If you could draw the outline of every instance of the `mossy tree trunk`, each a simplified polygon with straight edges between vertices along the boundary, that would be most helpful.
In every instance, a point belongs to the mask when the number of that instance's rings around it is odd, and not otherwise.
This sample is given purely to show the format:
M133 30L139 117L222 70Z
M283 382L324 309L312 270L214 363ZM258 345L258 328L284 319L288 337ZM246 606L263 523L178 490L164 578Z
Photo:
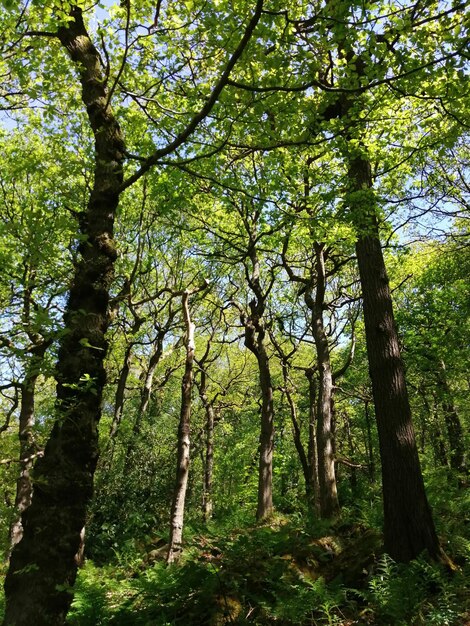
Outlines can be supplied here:
M113 240L113 226L122 180L123 142L119 126L108 103L108 96L98 51L91 42L84 24L81 8L73 7L68 25L59 29L58 37L70 55L78 71L82 88L82 97L95 138L94 181L86 211L81 222L79 259L76 265L64 318L65 331L61 337L57 368L57 397L55 422L43 456L36 464L33 473L33 499L22 515L23 537L13 550L5 583L6 603L5 626L54 626L63 624L72 599L71 589L76 577L77 565L75 558L80 546L80 535L85 523L86 509L92 494L93 477L98 455L98 424L101 412L101 400L105 379L103 363L107 348L105 334L108 327L108 303L116 252Z

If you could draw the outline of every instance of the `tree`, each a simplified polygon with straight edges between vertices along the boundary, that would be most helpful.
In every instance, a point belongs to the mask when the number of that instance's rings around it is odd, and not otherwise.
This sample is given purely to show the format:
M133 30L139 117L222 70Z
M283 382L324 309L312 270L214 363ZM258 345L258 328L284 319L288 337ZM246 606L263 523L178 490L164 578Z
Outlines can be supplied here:
M346 163L348 183L345 203L349 210L351 222L356 230L356 252L361 283L368 358L379 435L383 483L385 548L396 561L408 562L426 549L433 558L440 558L441 552L425 491L411 418L411 412L394 318L391 295L380 240L377 199L373 190L373 172L371 160L364 138L368 134L360 123L361 113L367 117L368 94L352 99L349 90L361 93L363 86L371 84L383 70L371 62L370 52L356 36L355 28L344 27L353 12L353 7L345 4L329 8L335 20L328 26L333 44L332 52L345 68L344 75L337 78L335 84L346 87L346 91L325 109L325 115L337 117L344 125L340 131L343 143L341 147ZM393 63L401 62L401 57L392 44ZM389 34L386 30L383 38L387 44Z
M108 308L109 294L117 252L113 238L115 216L121 193L140 178L161 158L178 149L212 110L234 66L248 43L260 17L263 3L259 0L237 47L230 58L204 105L168 145L154 152L142 162L141 167L124 182L123 165L126 153L121 127L110 104L117 83L110 85L100 55L89 34L81 6L67 4L53 12L54 5L45 7L44 17L52 31L45 32L41 27L36 33L58 40L76 68L81 89L81 96L95 144L92 186L86 210L80 221L79 259L76 263L64 319L64 328L68 331L62 334L57 366L57 417L43 456L34 467L34 493L32 502L23 515L24 538L13 550L5 583L6 605L5 624L63 624L72 598L71 589L75 579L77 566L74 557L79 549L81 532L85 523L86 509L92 493L93 477L98 457L98 424L101 413L101 401L105 378L103 360L107 350L106 332L109 324ZM24 27L20 18L17 26Z
M424 491L382 245L388 226L384 213L392 185L408 192L411 178L439 140L465 164L466 150L457 144L467 106L468 73L464 67L469 36L461 4L438 7L427 1L398 8L385 2L368 5L340 1L316 6L302 1L289 8L274 1L157 3L156 7L143 1L113 3L101 26L94 29L93 20L105 7L86 2L2 2L8 10L2 46L0 107L15 113L10 124L31 128L17 108L29 105L37 114L35 124L65 144L63 151L52 141L49 150L58 153L60 166L46 172L55 179L63 208L78 220L75 241L63 243L62 251L70 255L72 270L61 282L70 287L62 331L58 333L57 394L51 437L33 472L34 498L21 517L25 535L14 549L5 585L7 600L5 624L62 624L71 601L78 549L98 457L98 427L106 379L107 334L118 298L131 324L121 356L112 433L114 438L123 420L127 381L138 334L155 343L154 358L150 356L138 419L147 414L154 366L161 355L165 321L156 319L157 337L139 319L138 306L121 275L113 288L118 251L114 239L116 216L125 228L135 189L156 184L149 221L175 209L175 183L193 189L188 174L197 179L206 198L199 224L222 218L207 234L209 252L198 249L196 235L188 245L188 253L214 259L222 247L227 266L245 275L245 285L234 285L231 276L223 276L224 296L237 302L246 345L256 357L262 399L258 501L259 519L271 513L274 434L274 388L271 352L266 331L275 316L267 314L280 271L278 229L289 211L290 191L299 196L298 183L310 158L325 164L317 195L324 201L327 228L346 222L354 232L363 294L365 327L382 458L386 547L397 560L409 560L425 548L436 558L440 551ZM318 293L310 299L319 369L320 446L326 453L321 471L325 484L333 478L332 427L334 381L324 317L327 250L323 237L314 236ZM449 398L452 390L449 364L438 358L441 398L435 397L447 417L454 465L461 464L456 423L458 404ZM195 203L187 191L177 198L179 222L184 222ZM468 185L460 180L453 188L460 212L468 206ZM34 368L23 367L25 407L34 382ZM36 264L28 261L24 291L29 301ZM57 206L41 197L47 216L55 214ZM309 215L312 235L324 216ZM79 202L66 190L69 170ZM11 397L7 420L13 415L20 397ZM130 265L139 265L139 249L130 251ZM134 283L140 281L131 268L125 275ZM443 123L444 144L434 127ZM446 160L432 156L440 172ZM334 492L331 488L329 510L335 511ZM241 414L253 416L253 401Z
M464 483L467 472L465 453L465 421L461 418L466 414L459 400L463 390L464 368L467 357L466 351L467 315L468 304L467 285L468 255L466 242L467 232L455 230L458 244L451 240L444 243L421 243L409 248L407 254L403 256L401 270L410 273L410 280L404 284L399 295L399 322L406 346L405 357L412 382L418 388L427 416L427 425L423 437L435 442L437 457L440 463L446 465L448 456L450 466ZM447 434L447 444L443 436L444 428Z
M182 382L180 419L178 429L178 437L176 482L171 512L170 535L167 562L172 563L178 560L182 549L182 543L184 511L190 460L190 422L193 380L194 376L193 369L195 354L195 326L191 319L189 303L189 296L201 289L186 290L182 295L182 305L185 328L185 343L186 351L185 368Z

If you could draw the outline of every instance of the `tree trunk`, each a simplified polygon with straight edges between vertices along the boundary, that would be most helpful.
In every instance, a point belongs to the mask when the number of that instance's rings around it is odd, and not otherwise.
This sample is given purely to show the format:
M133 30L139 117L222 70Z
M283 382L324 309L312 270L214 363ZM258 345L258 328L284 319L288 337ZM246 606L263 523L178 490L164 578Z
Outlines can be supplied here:
M182 397L180 417L178 432L177 465L175 489L171 512L170 535L167 563L172 563L178 560L181 554L184 518L185 501L188 481L190 458L190 424L194 353L195 352L194 335L195 327L190 318L189 303L189 291L185 291L182 298L183 311L186 329L186 353L185 370L182 383Z
M120 372L115 398L114 413L109 435L109 443L114 442L119 430L122 419L125 397L126 386L131 366L131 355L134 344L130 343L126 348L124 356L123 366Z
M369 474L370 482L373 483L375 482L375 467L374 448L373 444L372 435L371 420L369 412L369 400L365 399L364 403L365 419L366 423L367 437L367 448L368 456Z
M249 303L250 311L249 316L241 315L241 321L245 330L245 345L256 357L258 364L259 378L262 402L259 447L258 495L256 517L258 521L270 516L273 510L273 460L274 438L274 413L273 390L270 371L269 358L266 350L265 341L266 332L263 319L267 294L263 291L260 281L260 264L256 248L256 227L251 230L248 227L249 240L248 253L251 263L251 274L246 267L246 273L249 286L255 296Z
M308 380L309 388L309 429L308 452L309 476L309 481L311 485L311 502L312 510L320 515L320 488L318 476L318 456L317 447L316 426L317 422L316 409L317 404L316 395L315 371L312 367L305 371Z
M205 448L204 471L203 496L203 519L206 524L211 519L213 509L212 490L213 476L214 454L214 432L215 414L213 406L209 403L206 408Z
M465 457L465 440L462 425L453 402L452 393L447 380L445 364L441 359L438 365L437 378L440 397L442 404L444 419L446 426L450 450L450 464L451 468L460 474L461 478L468 473Z
M56 419L43 457L36 463L33 474L34 490L32 502L22 515L23 538L13 550L5 583L6 603L5 626L57 626L63 624L72 599L72 589L77 569L75 558L80 546L80 535L85 523L87 505L92 495L93 477L98 455L98 424L101 413L101 401L105 378L103 363L107 348L105 336L108 325L108 302L116 251L113 239L113 225L122 177L123 143L119 127L107 102L108 97L99 54L89 39L80 9L74 6L71 10L72 21L58 31L59 40L68 51L79 72L83 99L95 139L95 162L93 186L85 215L81 221L80 258L75 268L64 320L66 332L62 335L57 364L57 390Z
M140 431L141 423L143 416L147 412L150 400L152 390L154 374L163 354L163 343L166 332L166 329L160 329L157 334L155 349L150 359L141 394L141 400L137 419L133 428L134 435L138 435Z
M157 333L156 343L154 351L150 357L148 367L145 373L144 382L141 392L141 397L138 411L127 446L125 455L126 463L130 462L130 459L137 442L142 429L142 426L145 415L147 413L153 386L153 381L156 369L163 355L163 343L166 332L166 330L159 329Z
M261 391L262 395L261 420L259 469L257 519L261 520L269 516L273 510L272 479L273 450L274 446L274 416L273 389L271 379L268 357L263 340L258 341L258 350L259 354L258 359Z
M12 524L10 530L10 539L11 549L22 540L23 530L21 516L31 504L33 487L30 473L34 463L36 449L34 441L33 431L35 423L35 389L44 355L49 343L44 343L33 348L33 353L29 362L21 388L21 398L19 420L19 437L20 451L19 455L20 465L20 473L18 478L15 502L15 507L18 513L18 517Z
M424 486L411 418L411 412L393 312L391 295L379 235L371 173L369 161L362 157L351 158L349 166L350 192L347 198L352 219L357 231L356 251L361 281L368 360L378 429L382 469L384 509L384 531L385 549L397 562L408 562L426 549L433 558L439 558L441 552Z
M241 322L245 325L245 345L257 358L262 401L261 412L261 428L260 433L258 487L258 494L256 518L260 520L264 519L272 513L273 509L272 484L272 468L274 441L274 415L273 390L270 373L269 360L264 343L265 331L261 319L260 311L264 310L264 305L254 300L250 303L251 311L251 316Z
M291 394L289 390L286 387L286 395L290 410L294 445L298 454L299 459L304 477L306 488L306 492L307 500L310 505L312 498L312 486L310 469L307 456L301 437L301 432L297 416L297 409Z
M293 439L295 448L296 448L304 477L305 483L307 502L310 510L313 510L314 497L311 470L309 462L301 436L301 431L297 415L297 408L293 398L289 387L290 383L288 373L287 359L282 361L282 365L284 385L284 391L289 405L291 418Z
M203 459L204 474L203 477L203 492L202 509L204 524L211 520L213 507L212 496L213 465L214 459L214 435L215 413L213 403L208 400L207 393L207 376L206 372L202 367L201 372L201 380L199 386L199 393L201 401L205 411L206 419L204 432L205 436L205 453Z
M346 410L344 413L344 421L346 429L348 445L348 454L350 459L355 459L356 453L356 448L354 444L354 441L351 430L351 424L348 412ZM351 491L354 496L357 487L357 466L353 464L349 466L350 468L350 479Z
M324 244L314 243L316 259L316 283L315 298L312 297L308 289L305 293L305 302L312 312L312 331L315 343L319 378L319 384L317 404L317 452L320 514L322 518L332 518L339 514L339 506L336 483L334 449L333 398L334 388L328 339L324 325L323 314L326 286L326 278Z

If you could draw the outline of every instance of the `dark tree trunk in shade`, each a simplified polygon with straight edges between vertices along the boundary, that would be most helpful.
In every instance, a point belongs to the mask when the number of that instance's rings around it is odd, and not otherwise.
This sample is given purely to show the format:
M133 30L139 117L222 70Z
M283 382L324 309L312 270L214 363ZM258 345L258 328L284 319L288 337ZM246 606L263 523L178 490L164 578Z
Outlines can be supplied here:
M367 439L367 451L368 455L369 475L370 480L372 483L375 482L375 466L376 466L374 453L374 449L372 437L372 421L370 416L369 401L367 398L364 402L364 408L366 425Z
M465 456L465 439L462 425L453 400L453 396L447 378L445 363L441 360L438 365L437 377L438 387L438 394L441 401L449 444L450 453L449 455L451 468L460 474L461 478L468 473Z
M297 414L297 407L290 389L290 382L288 374L288 360L284 357L282 360L282 366L284 385L284 392L288 402L291 417L293 440L299 458L305 482L307 503L310 511L314 511L314 505L315 497L311 469L308 456L302 441L301 430ZM279 347L275 346L280 352Z
M167 556L167 562L172 563L178 560L181 555L184 519L185 503L189 473L190 455L190 423L193 377L194 351L195 353L194 335L195 327L190 318L189 303L189 291L183 293L182 302L186 333L186 350L185 369L182 382L180 420L178 430L177 459L176 480L171 512L169 549Z
M82 87L82 97L95 138L95 158L94 181L86 212L81 222L80 258L75 268L64 320L66 331L62 337L58 356L56 420L42 458L35 465L32 476L34 490L31 504L22 515L23 538L14 548L5 582L6 608L4 624L10 626L57 626L63 624L72 599L71 589L75 580L77 568L75 557L80 547L80 535L85 523L87 505L92 495L93 477L98 455L98 424L101 413L101 401L105 378L103 363L107 348L105 336L108 325L108 303L116 252L113 240L113 225L122 179L123 144L119 127L107 102L107 94L99 54L88 37L79 8L72 8L69 25L58 30L59 39L70 55L79 73Z
M411 413L395 323L390 289L380 242L370 165L366 158L356 157L349 162L350 191L348 201L351 217L357 232L356 250L361 280L367 350L381 453L384 509L384 531L385 549L397 562L408 562L426 549L432 558L440 558L441 552L424 486L411 417Z
M261 391L262 395L260 447L258 494L257 519L263 519L270 515L273 509L272 488L272 471L274 440L274 415L273 392L268 358L263 340L258 343L259 356L258 359Z
M205 445L205 449L203 457L203 466L204 470L203 479L203 487L202 510L204 524L211 520L213 507L212 496L213 469L214 459L214 437L215 411L213 403L209 399L207 393L207 374L203 366L201 369L201 379L198 386L199 394L205 413L205 424L204 429Z
M356 448L351 430L351 424L348 412L346 410L343 415L344 423L346 430L348 446L348 454L350 459L355 459L356 453ZM357 468L354 464L350 464L350 482L352 493L354 494L357 487Z
M315 370L310 367L305 373L308 380L309 414L309 422L308 455L309 479L311 484L312 500L312 508L316 513L320 514L320 488L318 474L318 461L317 448L316 425L317 421L316 412L316 389Z
M433 399L433 404L432 408L427 396L425 387L423 385L419 390L424 405L427 424L427 433L433 453L434 460L437 465L441 467L448 467L449 465L443 436L441 430L440 423L440 419L438 411L437 400L435 392L432 393Z
M214 407L209 403L205 408L206 413L205 436L204 480L203 481L203 518L205 523L211 520L213 508L212 491L213 477L214 455L214 434L215 414Z
M117 436L122 419L125 399L125 394L128 377L129 376L132 359L132 349L135 344L131 343L126 347L123 361L123 365L120 372L116 391L113 418L109 434L109 442L112 444Z

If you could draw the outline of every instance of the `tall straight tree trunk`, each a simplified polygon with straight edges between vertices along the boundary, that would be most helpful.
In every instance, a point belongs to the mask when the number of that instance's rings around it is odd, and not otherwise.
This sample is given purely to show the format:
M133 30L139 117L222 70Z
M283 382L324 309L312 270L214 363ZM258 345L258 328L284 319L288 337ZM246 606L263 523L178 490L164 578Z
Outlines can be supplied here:
M350 191L348 198L350 213L357 232L356 251L361 281L367 350L379 438L382 469L384 512L384 531L385 549L397 562L408 562L426 549L433 558L440 558L441 552L424 486L412 422L409 401L393 312L391 294L380 241L376 212L376 202L373 190L370 164L365 157L354 157L349 162Z
M311 313L311 327L315 345L318 379L318 394L316 400L316 407L311 406L310 412L311 422L316 421L316 431L315 436L310 426L311 485L314 489L315 505L318 506L321 517L326 518L336 517L340 510L337 492L335 465L334 424L334 377L331 366L330 349L328 338L324 323L325 298L328 276L326 265L328 250L325 243L314 241L312 245L314 253L314 268L308 277L299 277L291 268L286 257L288 242L286 237L282 253L283 265L292 281L303 283L304 300ZM313 369L307 373L309 381L309 391L315 394ZM305 176L305 193L307 199L309 193L308 172Z
M185 503L189 472L190 456L190 428L191 400L193 380L193 368L195 348L194 337L195 327L190 318L189 303L189 291L184 291L182 298L182 303L186 332L186 351L185 370L182 383L181 408L178 432L177 461L176 480L171 512L169 548L167 558L167 563L172 563L178 560L181 554L182 544Z
M81 222L80 259L76 265L64 318L66 332L62 335L57 364L57 390L56 419L42 458L36 463L33 474L34 491L31 504L22 515L23 537L13 550L5 582L6 608L4 624L10 626L58 626L63 624L72 599L71 589L75 580L77 568L75 557L80 547L80 535L85 523L87 505L92 495L93 477L98 455L98 424L101 413L101 399L106 376L103 361L107 348L105 336L108 325L108 303L116 252L113 240L113 225L122 179L123 144L120 129L110 108L99 53L91 42L84 24L81 9L74 7L71 11L71 21L58 31L59 39L70 55L79 73L83 99L95 139L94 181L86 212Z

